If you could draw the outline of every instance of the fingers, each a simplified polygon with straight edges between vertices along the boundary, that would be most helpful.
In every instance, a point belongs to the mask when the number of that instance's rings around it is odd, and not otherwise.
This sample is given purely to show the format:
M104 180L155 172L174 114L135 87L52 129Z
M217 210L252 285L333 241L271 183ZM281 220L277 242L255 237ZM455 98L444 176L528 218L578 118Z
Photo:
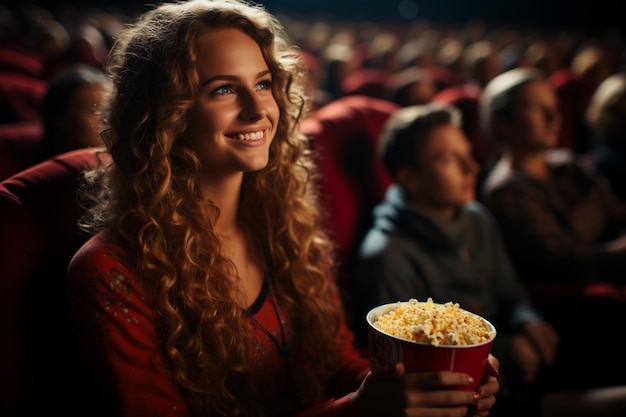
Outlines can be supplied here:
M474 379L469 375L462 373L447 371L440 371L438 372L410 373L406 375L406 380L408 385L414 388L421 389L445 388L450 387L463 387L470 386L474 383Z
M441 371L437 372L408 373L405 377L407 385L414 388L425 389L471 386L474 382L473 378L467 374L448 371ZM391 365L373 370L370 378L374 381L382 381L397 378L405 374L405 369L403 363L398 362Z
M482 384L477 387L477 392L482 400L483 399L488 397L493 396L499 391L500 387L500 383L497 377L492 376L488 376Z
M465 391L453 389L446 390L406 390L406 406L408 409L417 407L428 408L466 406L472 406L474 409L480 400L479 396L476 392L470 391ZM484 403L483 407L487 406Z
M499 360L494 356L491 354L489 354L488 359L487 365L485 371L488 375L496 377L499 376L499 372L500 364Z
M450 371L415 373L404 373L404 366L400 363L374 370L368 374L357 391L351 395L351 401L356 413L361 416L400 415L428 415L443 409L451 416L455 415L462 416L466 414L468 410L478 409L477 405L480 399L479 393L473 391L456 389L456 387L472 385L473 381L469 375ZM492 383L483 389L487 392L492 392L497 390ZM492 375L490 379L497 380ZM487 404L489 400L482 401Z
M370 378L374 380L384 380L396 378L403 375L405 370L403 362L397 362L397 363L384 366L385 367L379 367L372 369Z

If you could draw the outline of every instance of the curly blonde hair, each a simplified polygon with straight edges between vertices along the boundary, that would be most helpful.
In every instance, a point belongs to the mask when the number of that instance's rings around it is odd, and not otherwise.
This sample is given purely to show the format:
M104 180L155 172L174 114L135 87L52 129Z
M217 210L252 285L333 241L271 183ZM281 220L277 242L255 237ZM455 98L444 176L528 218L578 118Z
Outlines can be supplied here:
M81 221L81 226L92 233L108 228L114 230L135 260L133 266L146 288L158 316L157 329L162 364L183 393L193 415L243 416L264 414L256 391L254 368L250 362L250 328L245 324L245 313L234 298L237 286L234 264L223 254L222 243L214 228L220 210L201 193L198 181L201 163L186 139L187 113L196 98L199 82L196 67L198 38L207 31L225 27L236 28L251 36L259 45L273 76L272 91L281 111L277 132L271 145L269 163L263 170L244 174L239 219L257 251L261 253L281 308L294 324L298 341L295 378L302 407L324 395L324 388L337 365L338 347L334 341L342 315L334 280L333 247L323 227L316 187L317 175L308 141L299 131L299 122L306 114L310 102L306 92L306 72L297 50L288 43L283 27L262 6L235 0L193 0L156 6L121 33L111 51L106 67L115 84L105 114L105 141L114 163L86 175L95 204ZM212 207L212 216L206 216L206 206Z

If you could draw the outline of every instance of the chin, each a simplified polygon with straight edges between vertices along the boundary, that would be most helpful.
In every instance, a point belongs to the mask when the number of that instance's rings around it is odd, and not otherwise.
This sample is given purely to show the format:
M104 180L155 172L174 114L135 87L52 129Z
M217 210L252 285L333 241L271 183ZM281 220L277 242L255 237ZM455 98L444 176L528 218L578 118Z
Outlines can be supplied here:
M248 169L244 170L244 172L255 172L260 171L264 169L268 166L269 161L267 159L266 161L252 164L251 163Z

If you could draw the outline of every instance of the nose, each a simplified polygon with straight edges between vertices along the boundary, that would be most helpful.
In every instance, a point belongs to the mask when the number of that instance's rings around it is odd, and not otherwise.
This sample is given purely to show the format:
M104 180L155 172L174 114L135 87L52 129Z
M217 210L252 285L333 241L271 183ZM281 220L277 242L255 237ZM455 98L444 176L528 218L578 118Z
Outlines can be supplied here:
M240 114L243 119L250 120L256 120L264 118L267 114L267 109L263 100L255 91L251 91L241 95L241 101L242 109Z

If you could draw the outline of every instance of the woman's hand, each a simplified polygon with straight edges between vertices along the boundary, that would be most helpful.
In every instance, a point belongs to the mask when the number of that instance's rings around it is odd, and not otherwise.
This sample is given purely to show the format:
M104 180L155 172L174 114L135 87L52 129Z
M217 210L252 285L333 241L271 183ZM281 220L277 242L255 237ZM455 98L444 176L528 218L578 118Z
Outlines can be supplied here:
M433 416L444 415L448 417L474 415L486 416L490 407L495 403L495 394L500 387L496 377L499 362L491 356L483 379L476 392L454 389L459 386L469 386L474 382L468 374L447 371L416 373L405 373L404 366L401 362L387 368L369 372L359 388L352 396L352 402L356 415L360 417L373 417L414 416L418 417L424 415Z
M496 400L495 394L499 391L500 387L498 378L500 365L498 360L494 356L490 354L483 378L477 389L480 398L475 407L468 412L468 416L478 416L485 417L489 414L489 410L495 404Z

